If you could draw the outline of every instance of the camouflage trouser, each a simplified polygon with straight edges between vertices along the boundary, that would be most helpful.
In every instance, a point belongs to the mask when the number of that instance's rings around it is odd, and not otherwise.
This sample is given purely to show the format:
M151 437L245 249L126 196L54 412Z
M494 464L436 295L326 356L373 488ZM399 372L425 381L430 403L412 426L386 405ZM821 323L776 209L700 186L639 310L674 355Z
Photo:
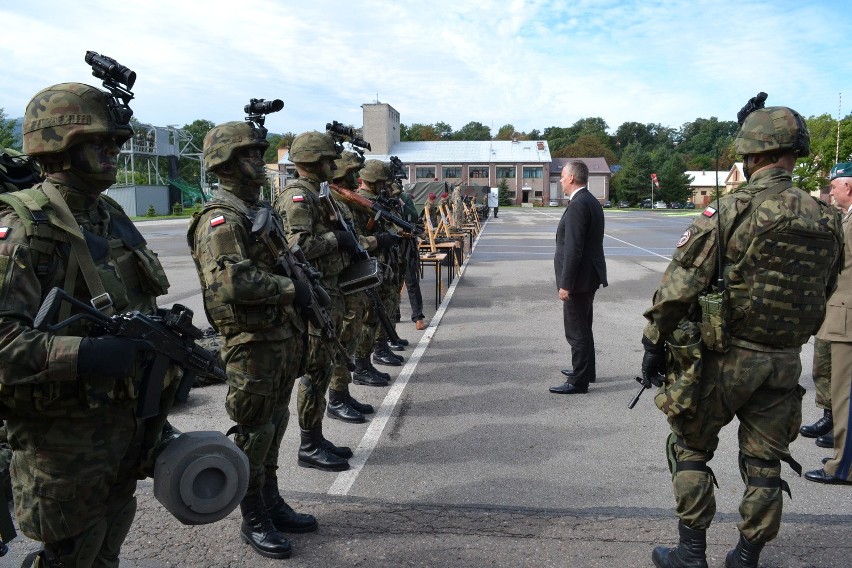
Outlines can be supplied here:
M226 338L221 351L221 356L226 368L228 387L225 406L229 416L240 427L234 441L248 457L250 470L248 493L252 494L261 489L267 476L274 477L277 469L280 446L289 420L289 403L294 384L299 372L305 351L303 334L297 333L283 341L255 341L233 344Z
M812 373L813 380L815 388L815 400L817 407L826 410L831 410L831 343L814 337L814 351Z
M353 293L344 296L344 311L338 335L347 352L350 357L355 355L360 338L361 329L364 324L364 317L367 299L363 293ZM328 389L340 392L348 392L348 386L351 381L351 373L346 366L337 358L335 362Z
M390 277L385 279L380 286L376 287L376 291L384 307L391 325L395 325L399 318L400 310L400 297L399 287L396 278L396 272ZM376 319L377 326L374 337L376 339L387 337L387 333L380 323L377 314Z
M301 378L298 388L297 401L297 409L300 427L305 430L312 430L320 427L326 407L326 393L328 389L334 364L334 359L324 344L320 332L311 325L309 330L306 372ZM328 308L336 330L340 331L345 307L344 298L336 288L326 287L332 302Z
M117 566L120 548L130 529L136 508L135 493L140 462L143 458L144 431L135 415L135 400L95 410L81 418L35 416L31 418L8 418L6 424L10 443L14 451L12 462L12 481L19 529L28 537L44 543L46 550L63 561L66 566L88 567L92 566L105 567Z
M790 458L789 444L797 437L801 421L801 408L804 391L798 384L801 368L799 352L760 352L732 345L725 355L705 349L700 387L700 398L693 417L678 416L669 420L673 432L666 443L676 502L676 514L685 525L696 530L707 530L716 512L712 475L707 465L718 445L720 430L736 416L739 420L739 462L741 474L746 485L739 509L742 520L738 526L741 533L753 544L765 543L776 537L780 526L782 509L781 461Z
M380 326L377 313L372 300L367 297L365 293L361 293L364 303L364 313L361 327L358 334L355 351L356 358L368 358L371 354L373 350L376 337L376 330ZM378 289L374 289L377 298L378 296Z

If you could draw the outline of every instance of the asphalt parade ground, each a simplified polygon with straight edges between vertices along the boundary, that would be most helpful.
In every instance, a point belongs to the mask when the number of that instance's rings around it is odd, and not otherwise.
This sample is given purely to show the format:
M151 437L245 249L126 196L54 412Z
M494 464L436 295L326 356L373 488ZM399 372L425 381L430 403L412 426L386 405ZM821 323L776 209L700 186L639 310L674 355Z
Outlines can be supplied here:
M663 449L668 425L647 391L632 411L626 407L638 387L643 317L677 241L696 212L607 210L605 248L610 287L599 291L594 304L597 380L585 395L555 395L547 389L564 381L559 369L571 366L553 274L554 234L562 208L500 208L498 219L488 219L461 271L448 287L442 273L440 307L434 307L435 274L428 268L421 283L428 328L416 332L404 292L398 333L409 340L404 367L380 367L394 376L390 387L351 386L352 396L377 408L367 423L354 425L326 418L325 437L355 450L349 472L331 473L297 467L298 425L293 415L280 456L279 483L286 500L298 511L316 515L319 532L289 536L295 553L287 560L262 558L239 539L239 510L219 522L204 526L182 526L153 497L151 480L139 481L139 510L122 552L122 566L146 568L180 566L217 567L314 566L337 567L647 567L655 544L675 545L677 534L670 478ZM811 484L785 467L782 476L791 485L792 499L786 498L780 536L763 550L761 567L852 567L852 488ZM723 567L725 553L737 542L738 503L744 487L737 465L735 422L723 430L719 450L710 464L718 479L716 522L708 532L708 565ZM151 248L158 253L173 286L160 304L183 303L195 311L197 325L206 328L196 274L185 243L186 220L138 223ZM192 389L189 402L175 409L171 421L181 430L227 430L231 424L224 410L224 384ZM811 376L812 344L802 349L805 423L818 419ZM793 455L806 470L818 468L827 451L800 437L792 445ZM19 536L0 566L19 566L21 558L37 545Z

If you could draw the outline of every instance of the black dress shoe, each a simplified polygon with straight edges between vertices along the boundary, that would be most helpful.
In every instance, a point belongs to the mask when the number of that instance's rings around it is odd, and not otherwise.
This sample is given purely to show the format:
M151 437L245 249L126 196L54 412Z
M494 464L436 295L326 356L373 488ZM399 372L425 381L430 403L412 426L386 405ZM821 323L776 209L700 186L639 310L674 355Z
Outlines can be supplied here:
M560 371L563 375L569 378L573 378L575 376L573 372L573 369L564 369ZM588 383L594 383L596 382L595 378L591 378Z
M816 438L815 442L816 446L823 448L834 448L834 438L833 431L829 433L824 435Z
M588 392L588 384L572 384L567 382L557 386L550 387L549 392L557 394L584 394Z
M852 481L850 481L836 477L827 473L824 469L810 471L805 473L804 477L811 481L827 484L848 485L852 485Z
M833 458L829 457L825 457L821 459L821 463L824 465Z

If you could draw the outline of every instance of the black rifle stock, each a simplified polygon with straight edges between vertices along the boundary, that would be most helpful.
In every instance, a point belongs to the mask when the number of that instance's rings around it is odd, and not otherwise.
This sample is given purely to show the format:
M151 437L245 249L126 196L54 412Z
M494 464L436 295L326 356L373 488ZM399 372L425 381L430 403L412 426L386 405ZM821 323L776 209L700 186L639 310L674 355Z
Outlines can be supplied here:
M255 217L252 227L252 236L264 244L277 259L275 272L309 286L311 291L311 301L303 316L321 331L324 347L332 357L338 356L351 372L356 368L338 336L333 322L326 308L330 305L331 301L326 291L321 284L321 275L309 263L300 247L290 248L273 211L262 206Z
M663 375L659 374L657 375L658 381L651 380L647 380L640 376L636 376L635 380L640 383L640 387L628 405L628 409L633 409L646 389L650 389L653 385L658 387L662 385L665 379Z
M357 250L352 256L354 261L366 260L371 258L369 254L361 245L353 224L343 216L330 192L330 185L323 181L319 196L322 203L331 219L337 226L341 230L349 232L355 241ZM382 327L389 339L395 342L401 341L393 324L390 320L381 300L372 287L363 290L373 304Z
M193 311L179 304L174 304L170 310L158 309L156 315L147 315L134 311L108 317L90 305L73 297L59 287L54 287L46 296L34 320L34 327L41 331L57 331L77 321L85 319L95 323L109 335L148 342L153 348L153 358L146 366L144 375L140 383L137 416L142 419L150 418L159 414L159 404L166 374L170 365L178 366L184 371L175 399L184 400L197 375L209 376L221 382L226 378L224 370L218 367L217 355L197 345L194 341L203 337L203 332L192 324ZM64 300L79 309L79 313L55 324L51 324Z

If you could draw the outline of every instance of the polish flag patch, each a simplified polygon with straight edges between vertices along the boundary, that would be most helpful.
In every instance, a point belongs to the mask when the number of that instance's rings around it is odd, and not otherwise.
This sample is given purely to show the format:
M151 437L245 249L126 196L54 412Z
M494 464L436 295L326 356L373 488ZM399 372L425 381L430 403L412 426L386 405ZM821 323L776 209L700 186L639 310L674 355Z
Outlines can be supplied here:
M304 195L300 195L293 195L292 200L294 202L300 202L304 201Z
M703 216L707 217L711 217L718 211L714 208L708 206L703 212Z
M225 223L225 219L223 215L220 215L215 217L211 218L210 222L210 226L212 227L216 227Z
M10 228L8 227L0 227L0 239L5 239L8 235L10 232Z

